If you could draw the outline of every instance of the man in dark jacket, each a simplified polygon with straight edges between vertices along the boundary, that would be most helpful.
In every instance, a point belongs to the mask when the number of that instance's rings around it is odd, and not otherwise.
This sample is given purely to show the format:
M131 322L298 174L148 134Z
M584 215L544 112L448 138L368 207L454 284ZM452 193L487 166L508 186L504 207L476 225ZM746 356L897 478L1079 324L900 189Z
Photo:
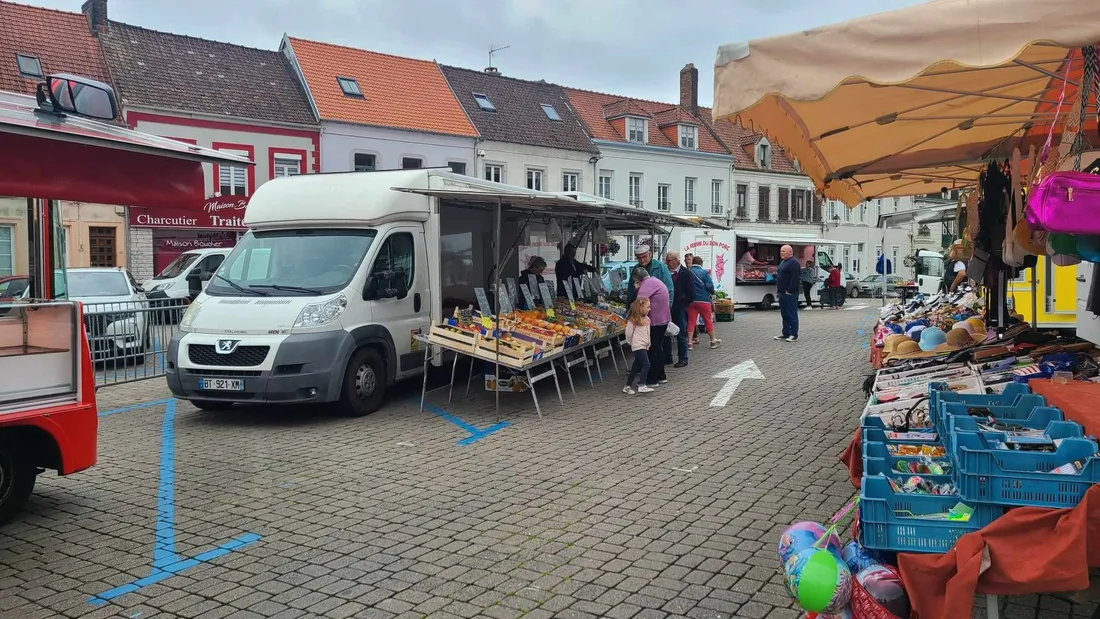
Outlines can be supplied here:
M565 285L572 285L572 278L583 278L586 272L596 272L596 269L590 265L579 262L576 258L577 249L575 245L571 244L567 244L563 249L562 256L556 263L555 268L555 275L557 282L557 296L564 299L568 296L565 290Z
M782 335L776 336L775 340L784 340L788 342L797 342L799 325L798 316L798 305L800 276L801 270L798 260L793 257L793 250L791 246L785 245L780 248L780 256L782 260L777 271L777 292L782 320Z
M671 303L672 319L680 330L677 336L677 351L678 361L674 364L675 369L688 366L688 344L691 334L686 323L686 308L693 302L695 295L694 275L680 262L680 255L676 252L667 252L665 261L672 276L674 287ZM671 351L670 349L666 362L671 361Z

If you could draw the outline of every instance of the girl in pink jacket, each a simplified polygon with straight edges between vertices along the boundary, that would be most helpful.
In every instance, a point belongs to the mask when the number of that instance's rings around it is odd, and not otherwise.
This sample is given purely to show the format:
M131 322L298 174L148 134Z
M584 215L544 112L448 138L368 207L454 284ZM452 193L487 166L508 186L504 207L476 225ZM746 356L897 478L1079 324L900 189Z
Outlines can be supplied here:
M627 383L622 392L629 395L654 391L644 383L650 368L649 350L651 343L649 314L651 307L650 299L645 297L639 297L632 303L627 314L627 320L625 336L634 354L634 361L628 376ZM635 391L635 380L639 383Z

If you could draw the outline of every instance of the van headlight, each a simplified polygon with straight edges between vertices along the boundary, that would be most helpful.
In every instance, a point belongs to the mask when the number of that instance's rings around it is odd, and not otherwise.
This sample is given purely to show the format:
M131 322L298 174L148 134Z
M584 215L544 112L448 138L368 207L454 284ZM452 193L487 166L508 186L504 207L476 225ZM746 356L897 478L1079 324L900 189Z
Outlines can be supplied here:
M303 308L293 324L293 328L305 328L321 326L332 322L339 318L347 306L347 298L343 293L338 296L324 302L308 304Z
M180 330L185 332L190 331L190 327L200 311L201 301L197 300L188 305L188 306L180 320L179 326Z

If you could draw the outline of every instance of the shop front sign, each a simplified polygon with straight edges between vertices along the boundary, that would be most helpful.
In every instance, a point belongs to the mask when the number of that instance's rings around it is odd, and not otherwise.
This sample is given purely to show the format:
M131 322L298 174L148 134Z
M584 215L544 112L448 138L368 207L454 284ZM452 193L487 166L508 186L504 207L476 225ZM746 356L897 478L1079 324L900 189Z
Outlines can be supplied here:
M246 228L243 221L245 211L248 201L247 197L228 196L204 200L201 210L183 210L137 207L128 207L130 225L134 227L157 228L194 228L236 230L242 230Z

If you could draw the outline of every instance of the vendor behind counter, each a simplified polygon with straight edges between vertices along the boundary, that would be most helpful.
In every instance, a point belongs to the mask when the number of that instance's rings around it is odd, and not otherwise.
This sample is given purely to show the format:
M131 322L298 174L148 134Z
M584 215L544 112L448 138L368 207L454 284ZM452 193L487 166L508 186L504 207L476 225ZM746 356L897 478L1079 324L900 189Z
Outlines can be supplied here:
M577 247L570 243L563 248L563 256L556 262L555 269L555 275L557 282L557 289L556 293L558 297L568 297L564 286L574 278L583 278L586 272L597 273L595 267L580 262L576 259Z

